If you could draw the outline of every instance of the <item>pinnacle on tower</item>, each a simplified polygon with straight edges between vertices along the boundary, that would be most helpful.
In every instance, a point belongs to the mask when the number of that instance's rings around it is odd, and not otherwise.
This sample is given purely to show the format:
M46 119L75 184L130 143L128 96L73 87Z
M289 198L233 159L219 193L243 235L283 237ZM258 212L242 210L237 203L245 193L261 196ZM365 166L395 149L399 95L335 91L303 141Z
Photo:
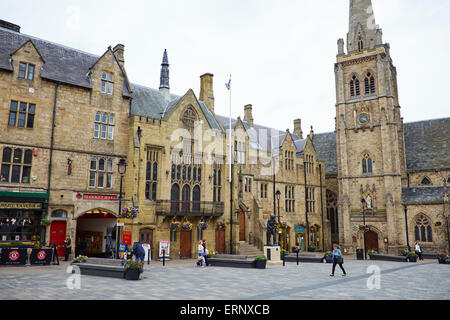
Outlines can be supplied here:
M161 66L160 87L159 89L166 99L170 99L170 95L169 74L169 66L167 50L165 49L164 51L163 58Z
M348 53L356 51L362 52L366 49L372 49L377 45L382 45L382 32L378 25L375 22L375 16L371 0L350 0L349 31L347 37L347 49Z

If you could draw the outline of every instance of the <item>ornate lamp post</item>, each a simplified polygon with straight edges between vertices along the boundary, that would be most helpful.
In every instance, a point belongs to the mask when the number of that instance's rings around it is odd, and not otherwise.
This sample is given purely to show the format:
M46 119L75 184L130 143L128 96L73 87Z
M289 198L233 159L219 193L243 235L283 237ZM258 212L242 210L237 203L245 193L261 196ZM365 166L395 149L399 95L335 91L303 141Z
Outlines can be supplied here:
M277 190L276 194L276 198L278 203L278 222L280 226L279 235L279 246L281 246L281 234L282 236L281 228L281 224L280 207L280 202L281 194L280 190Z
M363 233L364 234L363 239L364 259L367 260L367 256L366 241L366 227L365 212L366 206L367 204L365 199L363 198L362 197L361 203L362 203L363 221L364 228Z
M119 218L122 218L122 196L123 182L123 178L126 172L127 165L126 160L122 158L119 162L118 165L118 172L120 175L120 184L119 205ZM116 257L118 257L119 253L119 249L121 236L120 227L117 227L117 236L116 253Z

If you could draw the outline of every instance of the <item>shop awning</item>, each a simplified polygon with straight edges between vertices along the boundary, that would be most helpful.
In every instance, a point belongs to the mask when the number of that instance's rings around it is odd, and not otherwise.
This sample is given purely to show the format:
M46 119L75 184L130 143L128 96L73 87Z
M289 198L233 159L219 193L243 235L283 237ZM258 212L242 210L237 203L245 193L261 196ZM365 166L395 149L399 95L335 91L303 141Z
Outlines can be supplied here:
M42 193L22 192L16 192L4 191L0 191L0 198L39 198L48 199L49 197L49 193Z

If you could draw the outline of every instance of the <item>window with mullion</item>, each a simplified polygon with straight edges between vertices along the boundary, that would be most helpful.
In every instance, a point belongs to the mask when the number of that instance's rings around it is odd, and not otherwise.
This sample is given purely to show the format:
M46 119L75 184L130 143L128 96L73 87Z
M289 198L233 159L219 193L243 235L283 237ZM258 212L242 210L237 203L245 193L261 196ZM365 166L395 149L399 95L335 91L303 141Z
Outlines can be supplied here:
M25 152L21 149L4 148L2 157L0 182L21 183L25 184L29 184L31 175L32 159L32 150L25 150Z
M20 61L19 66L18 78L23 79L25 79L26 75L27 64L22 62L21 63Z

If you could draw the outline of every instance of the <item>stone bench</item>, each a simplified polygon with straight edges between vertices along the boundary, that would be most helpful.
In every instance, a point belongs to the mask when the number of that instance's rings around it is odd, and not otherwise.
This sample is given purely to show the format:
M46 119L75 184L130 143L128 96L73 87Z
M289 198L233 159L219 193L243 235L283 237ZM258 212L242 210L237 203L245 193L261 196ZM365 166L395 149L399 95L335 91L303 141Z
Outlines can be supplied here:
M242 259L236 259L214 258L209 258L208 261L208 265L209 263L211 267L221 267L242 268L248 268L250 269L257 268L256 263L254 260ZM263 269L265 269L266 264L264 261L263 265L264 265Z
M425 259L436 259L438 255L438 253L424 252L423 251L422 256Z
M323 263L323 257L318 257L314 255L315 256L307 255L299 255L298 261L304 263ZM290 254L285 256L285 261L288 262L297 262L297 257L296 253L295 255Z
M240 255L222 254L218 254L214 256L216 257L214 258L223 259L240 260L247 260L248 258L249 257L244 255ZM211 259L210 257L209 261Z
M105 265L85 263L75 263L71 265L78 267L80 270L81 275L97 276L102 277L120 278L121 279L125 278L125 269L123 266Z
M125 262L124 260L116 259L98 258L88 258L88 260L87 260L89 264L102 265L123 266Z
M408 258L405 256L398 256L386 255L378 254L374 254L372 255L368 255L370 256L370 260L388 261L397 262L408 262Z

